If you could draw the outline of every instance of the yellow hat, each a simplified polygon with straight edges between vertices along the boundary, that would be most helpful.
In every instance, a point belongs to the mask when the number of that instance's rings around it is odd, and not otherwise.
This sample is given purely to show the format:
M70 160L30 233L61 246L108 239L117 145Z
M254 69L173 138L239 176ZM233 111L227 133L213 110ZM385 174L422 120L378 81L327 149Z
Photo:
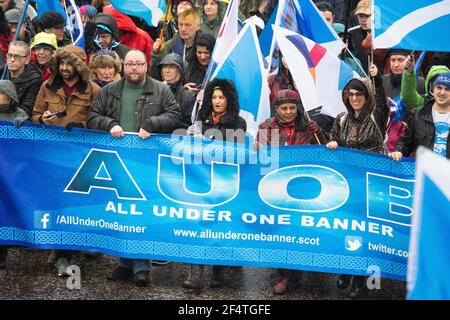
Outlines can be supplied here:
M362 0L358 3L357 7L357 11L356 9L355 15L362 14L369 16L371 15L370 1L368 0Z
M31 49L35 48L48 48L52 50L56 50L58 48L56 36L55 34L43 32L39 32L41 33L36 34L30 46Z

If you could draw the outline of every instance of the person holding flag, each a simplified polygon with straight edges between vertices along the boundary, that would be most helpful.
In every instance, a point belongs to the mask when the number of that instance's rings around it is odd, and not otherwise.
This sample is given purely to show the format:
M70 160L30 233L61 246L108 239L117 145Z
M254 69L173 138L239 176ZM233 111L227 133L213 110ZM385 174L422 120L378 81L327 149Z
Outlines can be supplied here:
M57 43L58 47L62 47L72 43L70 36L65 32L66 21L60 13L56 12L46 12L39 18L38 22L38 26L41 32L51 33L55 34L57 39Z

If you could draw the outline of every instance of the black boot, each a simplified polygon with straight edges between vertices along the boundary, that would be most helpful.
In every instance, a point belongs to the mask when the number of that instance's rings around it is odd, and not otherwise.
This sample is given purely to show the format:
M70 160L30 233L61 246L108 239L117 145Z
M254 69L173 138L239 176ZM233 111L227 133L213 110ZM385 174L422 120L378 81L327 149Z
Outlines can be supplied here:
M224 270L224 266L218 266L214 265L212 269L212 277L210 287L213 288L220 288L224 286L224 274L223 276Z
M353 279L352 286L350 291L349 296L351 299L358 299L362 297L364 295L366 278L365 276L354 276Z
M352 279L352 276L351 275L341 274L338 279L337 282L337 287L342 290L347 288L350 284Z
M7 257L8 247L4 246L0 246L0 270L2 270L6 268L6 261Z
M188 289L197 290L201 290L203 287L203 277L204 267L203 265L191 264L189 267L189 271L187 279L183 281L182 287Z

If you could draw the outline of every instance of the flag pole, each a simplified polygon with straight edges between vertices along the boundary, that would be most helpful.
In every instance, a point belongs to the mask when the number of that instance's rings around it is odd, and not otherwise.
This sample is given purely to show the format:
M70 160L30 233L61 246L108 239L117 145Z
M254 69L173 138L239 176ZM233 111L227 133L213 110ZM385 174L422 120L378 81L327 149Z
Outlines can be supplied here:
M25 19L26 12L28 8L30 0L26 0L23 7L19 20L18 24L14 37L13 41L17 41L17 38L18 40L20 34L20 30L22 26ZM4 80L8 71L8 67L7 63L5 63L3 73L1 79Z
M70 33L72 44L74 44L73 33L72 34L73 28L73 27L71 23L71 19L68 13L66 1L64 0L63 2L65 11L66 13L66 15L70 30ZM77 8L73 8L76 10L77 10Z
M314 131L313 133L315 138L317 143L319 144L317 145L321 145L321 143L316 133ZM306 111L303 113L305 114L308 121L308 122L312 122L312 121L308 112ZM299 92L296 84L293 78L292 81L294 87L297 92Z

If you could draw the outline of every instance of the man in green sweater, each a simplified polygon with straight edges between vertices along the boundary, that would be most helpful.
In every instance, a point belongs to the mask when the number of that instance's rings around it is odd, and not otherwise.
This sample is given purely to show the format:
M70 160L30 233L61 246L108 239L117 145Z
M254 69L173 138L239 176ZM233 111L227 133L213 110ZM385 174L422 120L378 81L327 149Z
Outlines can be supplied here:
M106 131L110 132L113 137L120 138L124 136L126 132L138 132L140 139L148 139L152 133L171 133L175 130L183 127L180 108L168 86L152 78L146 74L147 69L146 56L142 51L132 50L126 54L124 61L124 78L105 86L90 107L87 127L91 129ZM136 286L143 287L149 285L149 276L150 264L148 260L140 259L129 259L121 258L119 266L107 278L112 281L125 281L133 279Z

